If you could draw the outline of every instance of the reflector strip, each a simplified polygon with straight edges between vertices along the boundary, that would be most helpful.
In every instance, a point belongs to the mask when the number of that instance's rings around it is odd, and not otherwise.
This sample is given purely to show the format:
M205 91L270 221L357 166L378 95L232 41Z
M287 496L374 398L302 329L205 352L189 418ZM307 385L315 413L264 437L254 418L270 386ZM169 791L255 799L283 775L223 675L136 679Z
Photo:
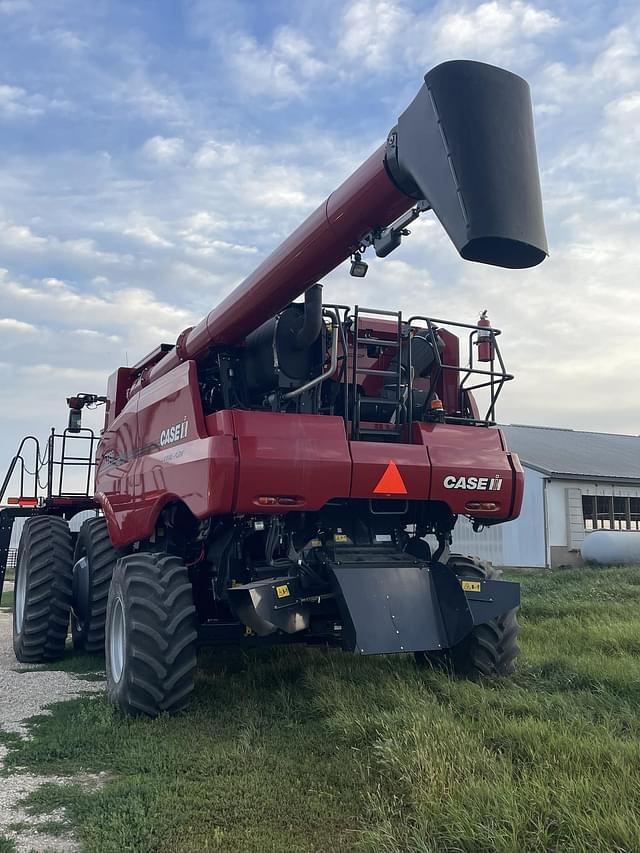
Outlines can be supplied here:
M384 473L373 491L374 494L384 494L388 495L395 494L407 495L407 490L398 468L394 461L390 461Z
M10 497L6 500L8 505L16 505L22 507L38 507L38 498L28 498Z

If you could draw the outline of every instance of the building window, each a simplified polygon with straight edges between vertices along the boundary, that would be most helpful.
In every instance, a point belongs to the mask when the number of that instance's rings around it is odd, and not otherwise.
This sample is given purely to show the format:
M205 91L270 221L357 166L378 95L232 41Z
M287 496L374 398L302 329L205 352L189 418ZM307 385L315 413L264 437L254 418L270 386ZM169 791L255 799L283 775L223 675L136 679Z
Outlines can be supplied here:
M640 531L640 498L632 497L582 495L582 502L585 530L604 529L631 530Z

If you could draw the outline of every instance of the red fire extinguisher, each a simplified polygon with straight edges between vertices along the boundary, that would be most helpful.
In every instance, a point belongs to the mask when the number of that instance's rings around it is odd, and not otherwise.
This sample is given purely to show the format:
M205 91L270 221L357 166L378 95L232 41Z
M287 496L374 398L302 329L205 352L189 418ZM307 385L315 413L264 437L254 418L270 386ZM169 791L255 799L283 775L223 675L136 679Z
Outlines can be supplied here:
M479 328L476 341L478 349L477 357L479 362L488 362L492 361L493 355L493 339L490 331L483 331L491 329L491 323L487 316L487 308L481 314L478 323Z

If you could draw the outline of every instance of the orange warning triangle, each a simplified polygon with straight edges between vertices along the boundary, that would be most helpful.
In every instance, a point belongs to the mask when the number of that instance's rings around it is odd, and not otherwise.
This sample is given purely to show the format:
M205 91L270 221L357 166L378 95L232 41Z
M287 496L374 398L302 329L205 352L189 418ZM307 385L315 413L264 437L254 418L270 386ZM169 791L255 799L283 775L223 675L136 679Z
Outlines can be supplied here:
M394 461L390 461L384 473L373 491L374 494L407 494L407 490L397 466Z

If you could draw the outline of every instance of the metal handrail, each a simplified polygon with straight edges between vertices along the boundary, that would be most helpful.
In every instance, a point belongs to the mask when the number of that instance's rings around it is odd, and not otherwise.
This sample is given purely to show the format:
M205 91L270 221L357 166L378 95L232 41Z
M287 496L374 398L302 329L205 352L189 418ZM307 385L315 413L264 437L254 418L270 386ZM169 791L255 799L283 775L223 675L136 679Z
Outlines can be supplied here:
M99 440L94 431L88 428L82 429L80 434L65 429L62 433L56 433L53 427L47 441L45 454L41 453L39 440L35 436L29 435L24 437L10 463L0 489L0 505L3 500L16 471L19 471L20 499L38 500L42 493L48 499L59 497L90 497L93 473L95 468L95 449ZM64 475L67 468L86 468L86 478L83 491L64 491ZM75 438L89 442L89 452L87 456L71 456L68 447L69 440ZM30 441L34 442L34 469L29 471L24 458L24 447ZM25 476L33 476L33 489L31 494L25 494ZM56 459L56 438L62 441L59 458ZM46 483L40 475L45 466L47 472Z
M459 385L459 409L463 411L463 394L486 387L490 387L490 403L482 422L494 423L496 403L505 383L514 379L513 375L507 372L497 340L498 336L502 333L500 329L455 321L444 320L415 314L407 321L409 330L413 323L419 321L425 323L436 360L436 370L429 389L425 406L429 406L435 395L437 382L444 371L455 371L463 375ZM443 363L437 343L437 332L441 326L469 329L469 363L465 366L458 364L454 365ZM486 370L476 367L473 358L473 348L474 340L480 332L491 337L491 352L490 369ZM488 381L470 385L466 384L470 376L487 376ZM413 420L413 395L409 393L409 425ZM411 346L409 346L409 366L410 382L412 382ZM496 358L500 369L495 369ZM457 422L467 419L455 418ZM476 422L477 418L467 420Z
M22 440L15 455L11 461L6 475L0 487L0 505L2 502L14 473L16 466L20 463L20 487L21 497L24 493L24 483L25 473L34 477L34 498L38 498L39 474L42 460L40 452L40 445L38 440L35 436L27 435ZM24 459L22 454L24 446L27 441L34 441L35 459L34 471L30 472L26 467Z

